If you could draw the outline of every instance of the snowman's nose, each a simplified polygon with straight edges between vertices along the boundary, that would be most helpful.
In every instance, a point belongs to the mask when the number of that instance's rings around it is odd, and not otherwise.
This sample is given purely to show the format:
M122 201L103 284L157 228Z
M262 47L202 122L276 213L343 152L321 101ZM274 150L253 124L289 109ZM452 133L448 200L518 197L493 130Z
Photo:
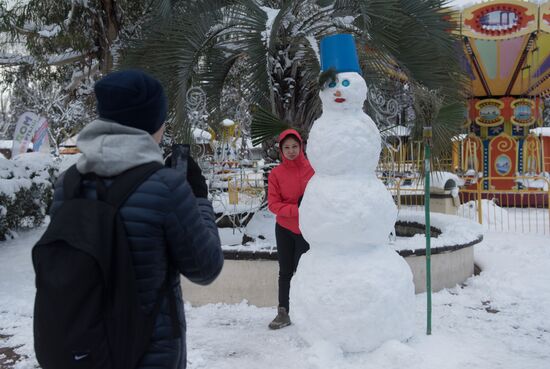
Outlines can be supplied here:
M334 94L334 96L339 97L342 95L340 91L338 89Z

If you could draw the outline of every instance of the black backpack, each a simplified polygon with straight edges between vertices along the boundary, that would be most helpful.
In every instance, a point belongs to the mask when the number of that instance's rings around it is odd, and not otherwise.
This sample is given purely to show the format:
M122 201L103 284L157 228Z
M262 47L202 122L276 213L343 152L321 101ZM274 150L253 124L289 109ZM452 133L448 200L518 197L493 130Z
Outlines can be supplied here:
M165 296L169 296L170 308L175 338L180 334L174 295L170 290L167 276L156 303L151 312L145 312L140 305L127 235L118 211L131 193L154 172L163 167L160 163L149 163L129 170L114 178L108 189L101 178L91 174L81 175L74 166L68 169L64 178L64 200L45 232L31 252L36 278L36 294L34 310L34 343L37 360L44 369L92 368L96 369L134 369L149 345L155 320ZM82 183L83 179L96 180L97 199L87 199L82 197Z

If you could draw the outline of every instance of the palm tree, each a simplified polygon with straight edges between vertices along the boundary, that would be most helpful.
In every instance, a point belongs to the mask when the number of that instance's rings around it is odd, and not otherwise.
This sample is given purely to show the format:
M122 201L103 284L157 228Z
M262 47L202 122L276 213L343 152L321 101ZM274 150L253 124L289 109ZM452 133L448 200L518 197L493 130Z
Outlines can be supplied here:
M286 125L294 127L306 135L313 122L320 114L318 42L325 35L344 32L354 34L357 41L361 65L368 84L381 86L398 76L411 85L421 85L437 91L443 102L434 131L435 138L446 139L460 128L463 121L463 112L461 95L463 75L459 64L457 42L450 19L451 11L444 5L449 1L433 0L227 0L179 1L157 0L158 15L154 16L140 38L133 41L127 49L121 51L120 67L140 67L148 70L162 80L167 89L171 105L171 124L182 140L188 139L185 109L185 94L190 86L201 86L208 95L208 112L213 115L224 113L224 95L230 80L239 79L239 97L257 108L253 122L257 141L268 139L281 127Z

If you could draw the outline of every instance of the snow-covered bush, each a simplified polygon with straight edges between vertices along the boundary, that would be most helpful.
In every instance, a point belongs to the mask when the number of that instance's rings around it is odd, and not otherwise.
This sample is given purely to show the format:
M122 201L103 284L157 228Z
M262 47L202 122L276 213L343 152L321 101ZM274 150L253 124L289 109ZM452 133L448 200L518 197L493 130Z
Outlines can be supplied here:
M58 172L57 166L50 155L38 153L29 153L18 156L12 161L0 157L0 240L5 240L11 231L23 228L29 228L41 225L52 200L54 182Z

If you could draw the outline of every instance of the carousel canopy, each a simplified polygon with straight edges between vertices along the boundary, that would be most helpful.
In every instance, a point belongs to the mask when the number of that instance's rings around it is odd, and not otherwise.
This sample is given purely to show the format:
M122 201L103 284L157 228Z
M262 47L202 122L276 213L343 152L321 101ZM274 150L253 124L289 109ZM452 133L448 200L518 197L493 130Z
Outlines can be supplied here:
M467 58L466 67L472 80L472 96L477 98L508 96L550 96L550 1L544 1L539 4L516 0L494 1L481 3L462 9L460 13L460 30Z

